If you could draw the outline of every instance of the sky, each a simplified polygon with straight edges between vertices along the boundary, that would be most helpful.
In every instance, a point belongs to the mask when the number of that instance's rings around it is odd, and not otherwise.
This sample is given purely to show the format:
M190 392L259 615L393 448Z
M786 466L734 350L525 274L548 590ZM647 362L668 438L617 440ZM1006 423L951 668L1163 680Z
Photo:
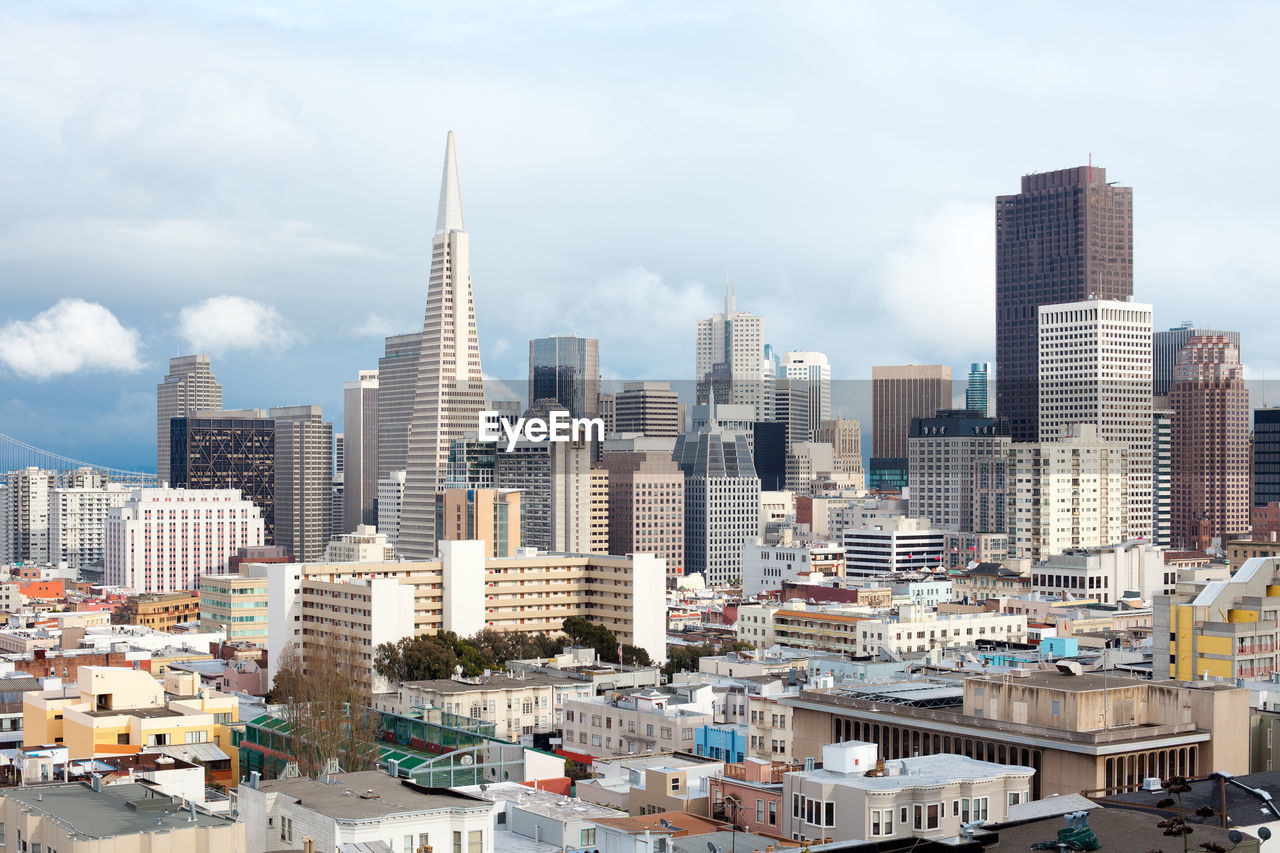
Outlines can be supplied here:
M445 137L455 131L484 373L523 383L529 338L561 333L598 337L605 378L692 378L695 322L721 307L725 280L733 280L739 309L762 315L775 348L826 351L836 379L867 380L871 364L945 363L957 373L994 356L994 203L1027 173L1094 163L1135 193L1135 299L1154 304L1157 330L1186 321L1240 331L1250 378L1280 375L1280 339L1273 332L1278 241L1280 57L1272 47L1280 6L1265 3L801 2L236 3L96 2L4 3L0 22L0 432L72 457L141 470L154 467L155 389L173 355L209 352L228 408L317 403L340 424L342 384L378 362L384 335L421 328Z

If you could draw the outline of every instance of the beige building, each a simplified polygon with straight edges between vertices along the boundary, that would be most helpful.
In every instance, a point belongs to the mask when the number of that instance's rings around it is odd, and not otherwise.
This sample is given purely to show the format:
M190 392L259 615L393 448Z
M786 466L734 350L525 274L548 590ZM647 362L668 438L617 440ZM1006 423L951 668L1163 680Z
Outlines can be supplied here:
M861 429L859 420L840 417L835 419L821 421L814 436L815 441L831 445L833 449L835 470L838 474L843 475L840 479L851 488L860 489L865 488L865 474L863 465Z
M170 481L170 457L171 419L186 416L196 411L221 410L223 403L222 386L216 380L212 372L210 356L206 355L189 355L169 359L169 373L157 387L157 477L161 486Z
M683 431L681 408L677 393L671 390L669 383L655 382L628 382L614 398L614 428L608 432L641 434L646 436L673 438Z
M857 656L876 656L882 649L897 655L926 652L937 649L970 647L982 641L1025 643L1027 636L1026 616L991 612L969 613L942 613L917 605L900 605L896 616L859 620L854 627Z
M671 457L673 443L669 438L640 438L607 439L602 456L602 465L608 470L609 552L616 555L638 552L652 553L666 560L668 585L675 586L684 563L684 476Z
M712 688L708 685L684 685L674 688L674 694L646 688L625 694L566 701L563 727L563 749L585 755L604 757L654 752L695 752L695 729L714 723Z
M486 555L491 558L511 558L521 546L521 491L514 489L467 489L455 488L445 490L437 495L436 527L438 540L480 540L486 543Z
M601 554L610 554L609 539L609 527L610 523L609 502L610 497L609 482L609 470L601 467L592 467L589 474L590 484L589 514L590 520L590 553Z
M378 531L371 525L356 525L352 532L340 534L330 540L325 553L326 562L386 562L393 558L393 546L386 535Z
M872 366L873 430L873 457L907 459L907 435L913 417L933 417L937 410L951 408L951 387L952 375L950 367L938 365Z

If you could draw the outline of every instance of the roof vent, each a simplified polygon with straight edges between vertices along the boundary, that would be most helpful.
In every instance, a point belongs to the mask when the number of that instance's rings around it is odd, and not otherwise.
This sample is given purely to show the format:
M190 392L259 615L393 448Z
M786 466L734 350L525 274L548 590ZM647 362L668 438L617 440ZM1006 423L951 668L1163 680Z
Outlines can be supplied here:
M376 799L380 796L371 789L367 789L366 792L360 795L361 799Z

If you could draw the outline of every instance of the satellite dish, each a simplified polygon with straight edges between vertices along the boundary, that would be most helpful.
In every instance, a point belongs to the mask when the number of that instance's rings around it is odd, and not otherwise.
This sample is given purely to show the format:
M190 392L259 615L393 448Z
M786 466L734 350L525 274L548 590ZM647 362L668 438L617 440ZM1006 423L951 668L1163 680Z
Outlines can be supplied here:
M1262 826L1258 828L1258 837L1264 841L1270 840L1272 834L1270 829L1266 826Z
M718 847L712 842L708 841L707 846L708 853L719 853Z
M1233 845L1238 845L1243 839L1243 834L1238 830L1231 830L1228 835L1229 840L1231 841Z
M660 821L660 825L665 828L670 828L671 824L667 819L661 817Z

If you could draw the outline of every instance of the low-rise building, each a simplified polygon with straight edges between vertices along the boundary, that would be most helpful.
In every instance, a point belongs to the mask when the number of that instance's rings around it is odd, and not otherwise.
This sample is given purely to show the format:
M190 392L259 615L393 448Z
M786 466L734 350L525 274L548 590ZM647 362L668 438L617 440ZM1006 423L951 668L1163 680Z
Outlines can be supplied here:
M643 792L647 784L647 774L650 768L666 772L691 768L692 778L710 777L707 771L698 769L706 767L721 768L723 763L704 758L699 758L690 753L660 753L656 752L610 758L596 758L589 763L593 777L577 781L576 788L578 796L587 801L615 808L633 815L644 814L651 801ZM642 791L633 802L632 795L636 790Z
M712 818L729 822L733 827L747 832L780 835L783 830L783 775L799 768L793 764L748 757L741 762L725 765L721 773L709 780Z
M571 647L550 659L532 659L507 661L506 666L510 672L534 672L588 683L591 687L591 693L598 695L634 688L657 687L662 683L662 673L658 666L631 666L601 660L593 647ZM556 723L562 722L562 707L556 706Z
M902 605L894 616L859 620L853 627L853 636L857 656L875 655L884 650L891 655L926 652L936 649L971 646L984 641L1025 643L1027 627L1025 616L990 612L966 613L940 613L912 605Z
M1012 570L997 562L982 562L971 568L955 571L951 574L953 598L957 601L969 603L979 603L991 598L1015 597L1023 595L1030 590L1031 575Z
M393 558L394 545L388 541L387 535L378 531L374 525L356 525L355 531L334 536L329 542L325 552L326 562L386 562Z
M595 820L625 818L627 812L575 798L567 798L559 793L512 782L461 787L455 791L495 803L497 824L515 835L563 850L593 849L597 846Z
M747 754L748 727L744 725L728 724L703 725L695 731L695 751L697 755L728 762L742 762Z
M714 723L712 689L709 684L676 686L671 693L648 689L602 697L566 701L563 728L563 750L594 757L616 756L652 752L695 751L695 731L701 726Z
M771 590L781 589L786 581L818 582L835 577L843 577L845 561L843 549L835 544L789 545L767 545L758 540L743 545L742 594L746 597L756 596Z
M264 646L268 643L269 622L268 615L268 585L265 578L233 574L221 575L206 575L201 578L199 594L199 614L201 626L204 630L220 630L225 632L228 642L248 642Z
M182 591L170 593L146 594L129 597L124 605L116 611L116 622L123 624L139 625L163 632L171 631L177 625L198 620L200 611L199 598L198 593Z
M1076 549L1051 556L1031 569L1031 592L1066 598L1091 598L1108 605L1128 596L1150 602L1155 595L1168 595L1175 591L1177 570L1165 564L1162 550L1142 539L1119 544L1087 549Z

